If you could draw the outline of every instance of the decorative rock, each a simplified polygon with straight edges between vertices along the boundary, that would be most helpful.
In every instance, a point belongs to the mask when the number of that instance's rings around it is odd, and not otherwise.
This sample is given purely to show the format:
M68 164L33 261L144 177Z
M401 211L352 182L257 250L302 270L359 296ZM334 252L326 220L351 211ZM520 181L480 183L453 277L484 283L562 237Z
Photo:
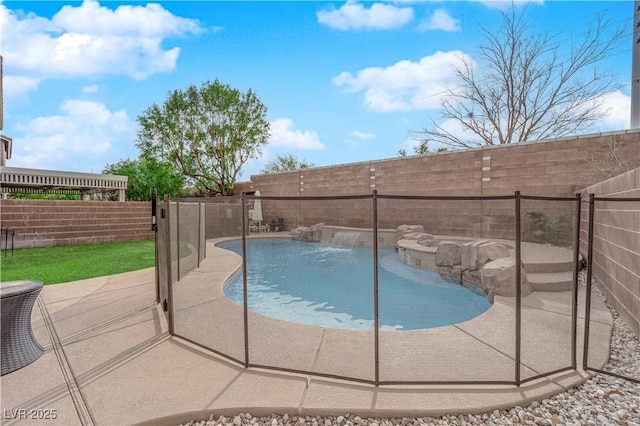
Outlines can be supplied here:
M410 233L424 233L424 227L421 225L414 225L402 224L396 228L395 242L397 246L399 240L403 239L405 234Z
M436 245L437 243L437 241L431 236L431 238L426 238L420 239L417 241L419 245L421 245L427 247L432 247ZM423 234L429 236L430 236L430 234Z
M520 421L524 421L526 416L526 414L524 410L519 410L518 412L518 416L520 420Z
M500 258L486 264L483 268L481 274L483 287L486 289L490 300L493 301L493 297L496 295L511 297L515 297L515 260L512 258ZM521 266L522 292L522 298L528 295L532 292L532 288L526 279L526 273Z
M479 245L477 248L477 265L476 269L480 269L486 264L494 260L502 258L506 258L510 257L509 249L505 245L498 243L494 242L490 242L485 244Z
M465 243L461 245L461 266L463 270L475 270L477 262L477 249L478 245L487 243L489 240L476 240L471 242Z
M419 241L434 241L434 239L433 235L422 232L409 232L404 234L402 239L414 240Z
M461 279L461 275L462 273L459 265L457 265L452 267L448 267L444 266L438 267L437 272L442 276L445 278L449 278L453 279L457 281Z
M510 255L508 247L502 244L485 240L477 240L469 243L466 243L461 246L461 266L463 270L480 270L486 263L500 258L509 257Z
M318 242L321 240L323 223L319 223L310 227L300 226L290 231L290 233L292 240L308 242Z
M461 247L458 243L450 241L443 241L438 244L436 252L436 266L445 266L452 267L461 264Z
M464 282L472 284L484 289L482 285L481 270L465 270L461 268L461 277Z
M309 228L304 226L300 226L290 231L290 234L292 238L292 240L301 241L306 241L309 232Z

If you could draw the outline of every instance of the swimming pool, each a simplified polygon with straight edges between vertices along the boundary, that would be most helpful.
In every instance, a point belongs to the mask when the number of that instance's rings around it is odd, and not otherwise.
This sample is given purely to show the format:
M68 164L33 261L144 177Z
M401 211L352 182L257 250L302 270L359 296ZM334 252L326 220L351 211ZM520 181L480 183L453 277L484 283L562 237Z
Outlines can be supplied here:
M360 330L373 330L374 324L373 256L372 249L337 247L321 243L310 243L281 239L249 239L247 245L248 309L255 313L282 320L324 327ZM393 249L379 249L379 329L411 330L445 326L469 320L485 312L491 305L487 298L460 285L443 279L437 273L414 268L400 263ZM241 272L236 274L225 284L224 294L235 303L242 306L243 300ZM242 254L242 244L239 240L217 244L222 248Z

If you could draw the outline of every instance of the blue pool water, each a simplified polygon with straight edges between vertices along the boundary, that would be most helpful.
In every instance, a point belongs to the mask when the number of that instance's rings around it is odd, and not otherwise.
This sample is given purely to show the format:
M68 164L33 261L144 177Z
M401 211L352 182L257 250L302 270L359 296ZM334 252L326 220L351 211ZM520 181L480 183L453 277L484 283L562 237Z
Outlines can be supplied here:
M373 257L371 249L338 247L320 243L308 243L289 240L247 240L247 260L248 306L251 311L267 316L288 321L325 327L345 329L373 330L374 324ZM401 263L393 249L380 249L379 254L379 320L381 329L398 329L407 330L437 327L458 323L474 318L487 310L491 305L486 298L458 284L444 280L436 273L411 267ZM234 275L224 287L224 294L235 303L242 306L243 300L241 272ZM219 243L219 247L241 254L241 241Z

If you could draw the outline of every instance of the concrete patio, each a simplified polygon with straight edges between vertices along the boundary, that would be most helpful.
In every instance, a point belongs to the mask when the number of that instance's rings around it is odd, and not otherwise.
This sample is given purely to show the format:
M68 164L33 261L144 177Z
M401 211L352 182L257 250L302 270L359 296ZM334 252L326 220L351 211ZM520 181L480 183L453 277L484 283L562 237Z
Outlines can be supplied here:
M373 386L312 376L245 368L170 334L164 314L155 302L154 269L140 271L45 287L33 312L34 333L46 351L36 362L0 378L3 424L176 424L194 418L249 412L257 416L278 413L321 415L353 413L365 416L434 416L450 413L476 413L527 404L581 383L590 375L582 371L567 371L520 385L485 385ZM381 333L381 370L396 379L423 380L513 380L513 299L500 298L489 311L472 321L438 329L403 332ZM300 368L361 378L370 377L373 367L373 333L321 329L250 315L250 357L252 363ZM226 250L208 248L206 262L175 285L176 333L212 346L242 360L244 355L242 323L237 322L238 307L219 294L220 283L237 268L237 260ZM568 292L535 292L523 301L522 378L567 365L569 351L564 349L550 358L548 352L566 346ZM606 362L612 321L606 307L596 299L591 323L594 363ZM55 419L32 419L29 414L55 410ZM208 323L207 315L224 319L223 328ZM440 349L430 353L437 356L449 349L450 358L427 358L433 346ZM436 338L437 344L426 346L419 338ZM578 321L578 348L584 322ZM583 292L578 316L584 316ZM557 335L549 335L549 329L560 329ZM544 351L536 346L545 341Z

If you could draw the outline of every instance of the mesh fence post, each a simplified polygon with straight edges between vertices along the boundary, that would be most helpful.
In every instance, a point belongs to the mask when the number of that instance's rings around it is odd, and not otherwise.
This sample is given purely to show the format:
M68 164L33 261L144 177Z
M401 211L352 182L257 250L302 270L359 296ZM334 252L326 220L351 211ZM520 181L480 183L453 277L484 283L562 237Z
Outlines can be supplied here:
M241 195L241 210L242 232L242 263L243 285L243 310L244 332L245 361L244 363L245 367L249 367L249 342L248 319L248 309L247 276L246 231L246 203L245 192L243 191Z
M584 343L583 341L583 369L587 371L588 365L589 326L590 321L591 305L592 275L593 271L593 233L594 223L595 201L595 195L590 192L589 197L588 237L587 258L587 266L585 312Z
M181 277L180 272L180 201L176 201L176 254L177 276L177 281L180 281Z
M165 195L166 213L165 229L166 235L166 241L167 271L167 282L168 286L167 295L168 325L170 335L175 335L174 319L173 298L172 262L171 255L171 209L170 207L171 203L169 195Z
M379 386L379 305L378 254L378 222L377 199L377 190L373 189L372 192L372 223L373 251L373 263L374 293L374 340L375 350L374 354L375 362L375 385Z
M202 203L198 202L198 238L197 259L197 265L198 269L200 267L201 251L201 242L202 226L201 219L202 221L201 212L201 207Z
M521 304L522 300L521 287L521 205L520 191L515 191L515 278L516 290L515 288L516 304L516 326L515 369L515 382L519 387L521 383L521 373L520 369L521 355Z
M572 347L571 358L571 365L574 370L577 365L577 328L578 306L578 285L579 263L580 225L581 227L581 194L577 192L576 197L575 220L574 251L573 262L574 262L573 275L572 304L571 347Z

